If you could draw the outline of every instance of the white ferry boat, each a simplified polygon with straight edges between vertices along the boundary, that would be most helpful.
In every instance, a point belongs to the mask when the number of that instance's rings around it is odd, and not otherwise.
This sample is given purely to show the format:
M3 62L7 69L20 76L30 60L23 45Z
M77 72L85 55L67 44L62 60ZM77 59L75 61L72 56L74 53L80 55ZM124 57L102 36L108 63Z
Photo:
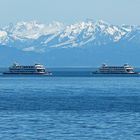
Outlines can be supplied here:
M109 66L105 64L103 64L98 70L92 73L93 74L124 74L122 75L126 74L130 74L128 75L133 74L140 74L137 72L135 72L133 67L127 64L125 64L122 66Z
M45 75L51 75L52 73L46 71L45 67L41 64L37 64L30 66L31 65L26 66L20 65L16 63L15 63L11 66L10 66L8 71L2 73L5 74L17 74L15 75L20 74L30 74Z

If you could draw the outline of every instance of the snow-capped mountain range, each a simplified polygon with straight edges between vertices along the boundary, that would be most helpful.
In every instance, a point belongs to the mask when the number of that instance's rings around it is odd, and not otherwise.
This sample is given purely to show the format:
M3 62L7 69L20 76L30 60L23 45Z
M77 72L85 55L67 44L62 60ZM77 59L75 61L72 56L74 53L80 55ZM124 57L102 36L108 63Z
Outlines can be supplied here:
M105 22L101 20L95 22L91 20L85 20L87 21L79 22L74 24L68 25L58 22L54 22L50 24L43 24L35 21L27 22L19 22L15 25L11 24L1 29L0 30L0 45L10 47L15 47L24 51L44 52L48 49L53 48L63 48L84 47L88 46L92 47L97 46L102 46L116 43L121 42L127 42L140 43L140 26L135 26L125 25L119 26L110 24Z
M10 24L5 27L0 29L0 65L9 65L16 61L20 63L29 64L37 62L42 63L48 66L96 66L102 64L102 63L117 64L129 63L133 65L140 65L140 26L136 25L124 25L120 26L107 23L101 20L95 22L91 20L88 20L80 22L74 24L68 25L58 22L53 22L50 24L43 24L35 21L27 22L19 22L16 24Z

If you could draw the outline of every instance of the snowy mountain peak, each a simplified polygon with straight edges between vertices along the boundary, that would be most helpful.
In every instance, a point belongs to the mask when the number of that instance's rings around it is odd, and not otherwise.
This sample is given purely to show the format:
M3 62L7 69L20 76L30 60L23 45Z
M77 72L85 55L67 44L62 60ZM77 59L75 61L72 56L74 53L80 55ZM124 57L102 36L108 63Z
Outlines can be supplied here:
M21 21L23 22L19 22L15 25L11 24L4 28L3 29L9 33L14 39L36 39L41 36L44 35L48 34L52 34L61 30L62 30L63 26L64 26L63 24L58 22L54 22L50 24L45 24L47 25L37 22L38 21L33 21L27 22Z
M98 20L96 23L98 25L102 25L109 26L111 25L107 22L102 20Z

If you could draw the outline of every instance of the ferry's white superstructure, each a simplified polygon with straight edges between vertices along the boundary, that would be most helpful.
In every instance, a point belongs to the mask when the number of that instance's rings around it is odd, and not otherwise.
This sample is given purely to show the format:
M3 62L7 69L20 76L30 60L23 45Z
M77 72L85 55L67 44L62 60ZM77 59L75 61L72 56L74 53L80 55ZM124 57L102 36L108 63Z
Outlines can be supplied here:
M25 65L20 65L16 63L14 63L11 67L10 66L8 71L3 73L4 74L48 74L48 75L51 73L47 72L46 71L45 67L41 64L37 64L30 66L32 65L23 66Z
M137 74L134 70L134 68L133 67L128 65L129 64L125 64L122 66L109 66L105 64L104 64L95 72L92 73L95 74Z

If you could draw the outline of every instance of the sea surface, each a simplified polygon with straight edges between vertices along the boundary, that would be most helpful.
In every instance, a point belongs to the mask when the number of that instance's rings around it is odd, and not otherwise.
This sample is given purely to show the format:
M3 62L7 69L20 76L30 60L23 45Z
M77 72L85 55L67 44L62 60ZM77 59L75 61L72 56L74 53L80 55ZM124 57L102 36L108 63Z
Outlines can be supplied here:
M33 77L27 76L10 77L0 76L0 140L140 140L140 77Z

